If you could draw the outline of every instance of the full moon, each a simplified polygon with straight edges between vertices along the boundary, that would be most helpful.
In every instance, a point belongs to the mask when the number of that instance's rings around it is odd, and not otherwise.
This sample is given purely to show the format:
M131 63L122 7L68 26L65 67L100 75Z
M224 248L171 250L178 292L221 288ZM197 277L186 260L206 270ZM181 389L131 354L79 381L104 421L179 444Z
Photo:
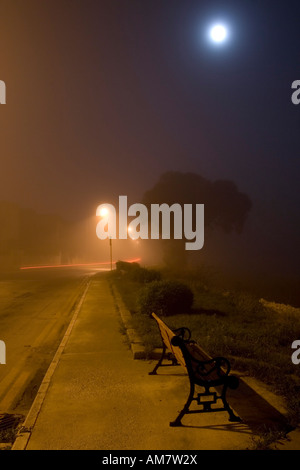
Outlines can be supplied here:
M227 29L224 25L220 24L216 24L218 25L214 25L210 30L210 37L212 40L213 41L217 43L221 43L225 41L227 39L228 33Z

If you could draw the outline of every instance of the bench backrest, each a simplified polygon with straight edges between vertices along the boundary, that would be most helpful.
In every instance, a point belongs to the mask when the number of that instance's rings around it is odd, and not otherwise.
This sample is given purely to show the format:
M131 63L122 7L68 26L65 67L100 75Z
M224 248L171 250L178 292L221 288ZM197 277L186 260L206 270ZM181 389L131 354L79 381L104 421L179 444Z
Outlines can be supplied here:
M177 360L187 371L190 377L193 377L193 381L218 380L225 372L219 367L217 367L214 361L204 364L199 367L198 361L202 362L211 361L212 357L207 353L195 342L186 342L172 331L155 313L152 313L152 317L156 320L159 328L162 340L165 346L174 356ZM173 345L172 338L176 338Z
M185 344L187 350L191 356L200 361L207 361L212 359L212 357L207 353L196 343L191 343L189 344Z
M154 313L152 313L152 316L156 321L158 325L160 332L162 340L166 347L174 356L181 365L185 368L186 368L186 366L184 358L181 350L179 346L176 346L172 345L171 341L174 336L176 336L172 330Z

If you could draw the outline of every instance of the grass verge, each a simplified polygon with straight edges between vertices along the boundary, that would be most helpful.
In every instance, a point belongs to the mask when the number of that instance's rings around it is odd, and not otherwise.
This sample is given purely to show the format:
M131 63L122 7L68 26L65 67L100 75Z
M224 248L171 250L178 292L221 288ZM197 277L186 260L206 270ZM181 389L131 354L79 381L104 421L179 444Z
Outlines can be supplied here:
M168 279L173 277L184 282L194 291L194 304L190 313L169 316L163 320L172 328L187 327L191 330L193 338L211 355L222 355L229 359L233 368L258 379L270 386L275 393L285 398L287 404L289 424L296 427L300 421L300 402L299 398L300 384L300 366L294 365L291 359L292 352L291 345L295 339L300 339L300 316L298 311L292 311L285 307L275 310L270 307L260 299L246 292L234 291L226 291L209 287L201 280L192 274L186 275L182 279L176 274L164 273L163 277ZM142 339L146 350L149 354L154 349L161 346L160 336L155 322L147 315L143 315L139 312L138 301L139 293L145 284L132 280L129 276L112 273L112 279L132 317L132 325Z

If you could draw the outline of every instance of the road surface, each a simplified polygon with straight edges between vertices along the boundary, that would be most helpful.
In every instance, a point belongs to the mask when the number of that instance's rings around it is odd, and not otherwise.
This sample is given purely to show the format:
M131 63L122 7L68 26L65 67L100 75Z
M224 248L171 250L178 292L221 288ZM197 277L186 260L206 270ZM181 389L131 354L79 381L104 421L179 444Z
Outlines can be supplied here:
M97 270L72 268L73 269L58 268L50 269L21 271L8 275L0 275L0 339L6 343L6 364L0 364L0 413L26 414L30 407L41 382L66 330L90 276L94 274Z

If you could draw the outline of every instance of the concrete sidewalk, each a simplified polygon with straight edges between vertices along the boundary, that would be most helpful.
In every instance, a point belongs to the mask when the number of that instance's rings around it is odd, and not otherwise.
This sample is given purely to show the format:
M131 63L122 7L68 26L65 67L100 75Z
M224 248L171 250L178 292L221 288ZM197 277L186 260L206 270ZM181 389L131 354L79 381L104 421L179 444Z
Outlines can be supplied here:
M74 322L62 345L58 360L51 366L53 370L48 384L43 383L38 397L24 424L24 429L15 442L12 450L184 450L245 450L251 448L261 419L279 422L282 417L258 402L254 392L243 383L240 391L228 398L236 413L243 418L243 423L230 423L226 412L190 415L183 417L184 427L172 428L168 423L174 419L186 400L189 389L189 381L182 368L177 367L163 368L161 373L155 377L147 375L153 367L152 361L134 360L126 338L121 331L121 319L115 305L115 301L105 276L96 277L91 281ZM241 403L241 393L244 397Z

